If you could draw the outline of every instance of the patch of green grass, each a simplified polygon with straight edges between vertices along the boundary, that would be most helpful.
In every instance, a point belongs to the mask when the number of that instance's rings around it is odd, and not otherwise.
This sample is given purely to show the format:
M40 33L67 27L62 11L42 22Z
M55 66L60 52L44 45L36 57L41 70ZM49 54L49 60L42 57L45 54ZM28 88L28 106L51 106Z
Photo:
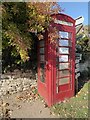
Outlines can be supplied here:
M89 115L88 110L88 96L89 90L88 92L88 87L90 83L90 82L87 82L84 86L78 93L77 95L71 98L64 101L65 102L58 103L53 106L52 106L51 110L56 114L59 114L57 115L61 118L88 118L88 113Z

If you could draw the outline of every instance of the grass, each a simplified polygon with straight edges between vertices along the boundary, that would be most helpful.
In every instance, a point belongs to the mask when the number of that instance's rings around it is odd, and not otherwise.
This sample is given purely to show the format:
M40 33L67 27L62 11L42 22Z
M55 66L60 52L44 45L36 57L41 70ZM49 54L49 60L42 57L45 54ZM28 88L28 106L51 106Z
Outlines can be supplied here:
M89 113L88 112L88 99L89 101L88 96L88 92L89 94L88 87L90 86L90 82L86 82L88 83L85 83L83 87L77 94L77 95L71 98L66 100L63 102L56 104L53 106L52 106L51 110L61 118L88 118Z

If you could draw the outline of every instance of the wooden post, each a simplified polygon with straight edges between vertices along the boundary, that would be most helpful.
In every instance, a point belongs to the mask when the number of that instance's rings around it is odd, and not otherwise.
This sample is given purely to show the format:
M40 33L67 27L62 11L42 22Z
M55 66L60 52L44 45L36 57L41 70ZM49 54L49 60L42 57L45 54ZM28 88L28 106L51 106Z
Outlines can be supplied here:
M75 95L78 91L78 77L80 76L79 63L80 59L76 59L75 62Z

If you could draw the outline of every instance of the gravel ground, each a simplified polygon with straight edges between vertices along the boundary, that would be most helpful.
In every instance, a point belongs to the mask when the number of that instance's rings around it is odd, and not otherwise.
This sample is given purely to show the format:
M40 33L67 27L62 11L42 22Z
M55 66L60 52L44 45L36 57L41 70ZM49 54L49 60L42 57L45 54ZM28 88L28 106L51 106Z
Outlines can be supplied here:
M2 117L19 118L58 118L58 116L54 115L55 114L51 112L50 108L48 108L43 100L41 100L37 94L34 94L34 96L29 93L32 91L27 90L29 91L25 91L18 93L16 93L12 95L8 95L4 96L1 100L0 98L0 115L2 115Z
M51 108L48 108L44 101L41 99L37 93L37 87L34 85L30 85L29 89L26 90L21 92L17 92L13 94L9 94L9 93L4 96L0 96L0 118L10 118L8 117L13 118L56 118L59 116L54 115L50 109ZM16 79L23 78L21 79L25 78L30 79L35 79L36 77L35 75L29 71L26 71L26 73L22 73L21 71L16 70L12 73L8 73L3 75L2 77L5 77L2 79L6 79L6 77L10 77L10 79L14 77ZM30 81L33 83L34 83L34 81ZM31 75L33 74L33 76ZM35 83L36 85L36 82Z

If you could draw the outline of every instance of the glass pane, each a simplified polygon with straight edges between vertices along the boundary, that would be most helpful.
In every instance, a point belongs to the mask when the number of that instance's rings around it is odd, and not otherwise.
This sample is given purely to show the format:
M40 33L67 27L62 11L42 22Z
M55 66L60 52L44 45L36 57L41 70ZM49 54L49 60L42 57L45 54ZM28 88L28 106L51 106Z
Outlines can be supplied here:
M45 57L44 55L40 55L40 61L44 61L45 60L44 56Z
M69 44L69 40L59 40L59 46L71 46Z
M69 67L69 63L59 63L59 70L66 69L70 68Z
M59 53L62 54L69 54L69 48L63 48L59 47Z
M63 71L58 71L58 78L66 76L69 76L70 75L70 71L68 70L61 70Z
M44 41L42 39L40 42L40 47L44 47Z
M44 54L44 48L40 48L40 53L43 54Z
M41 63L40 66L40 80L43 82L45 82L45 69L44 68L45 64L43 63Z
M68 60L68 55L61 55L59 58L59 62L68 62L69 58Z
M67 32L59 31L60 38L64 38L68 39L71 38L71 33Z
M69 83L70 79L71 78L63 78L59 80L59 85L63 85Z

